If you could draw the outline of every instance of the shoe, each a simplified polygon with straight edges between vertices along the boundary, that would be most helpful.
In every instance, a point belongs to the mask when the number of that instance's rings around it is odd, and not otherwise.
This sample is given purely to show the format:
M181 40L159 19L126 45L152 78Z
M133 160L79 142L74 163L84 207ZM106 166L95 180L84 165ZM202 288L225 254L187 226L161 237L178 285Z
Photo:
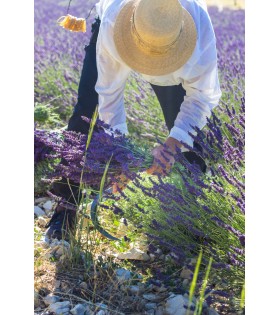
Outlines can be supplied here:
M48 228L45 234L45 236L49 239L56 239L60 240L65 239L63 240L69 241L71 235L75 235L76 227L76 210L74 207L70 209L71 208L66 208L59 205L58 205L52 217L49 222L45 227Z

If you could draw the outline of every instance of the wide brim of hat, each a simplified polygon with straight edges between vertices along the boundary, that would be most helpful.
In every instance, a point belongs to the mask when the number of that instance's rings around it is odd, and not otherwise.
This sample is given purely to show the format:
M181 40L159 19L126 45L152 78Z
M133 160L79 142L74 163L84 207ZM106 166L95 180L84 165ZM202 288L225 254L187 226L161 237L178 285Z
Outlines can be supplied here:
M135 1L129 1L120 11L117 17L114 28L114 41L118 52L121 58L129 67L137 72L147 75L158 76L169 74L177 70L187 62L191 56L195 48L197 37L197 33L194 21L189 12L183 8L183 18L182 29L178 39L176 42L168 52L163 54L153 54L137 45L133 36L131 29L132 18L136 3Z

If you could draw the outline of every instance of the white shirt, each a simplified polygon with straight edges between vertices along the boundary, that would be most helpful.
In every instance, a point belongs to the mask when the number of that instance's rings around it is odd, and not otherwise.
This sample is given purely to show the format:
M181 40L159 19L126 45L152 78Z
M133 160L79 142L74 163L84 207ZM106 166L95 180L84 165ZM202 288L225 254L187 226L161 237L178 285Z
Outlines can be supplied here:
M197 31L197 43L191 58L179 69L172 73L161 76L151 76L140 74L146 80L155 85L168 86L181 84L186 91L186 95L169 136L193 146L193 141L188 132L195 134L191 126L196 126L201 129L206 125L206 117L210 117L212 109L217 106L221 95L220 87L218 77L217 62L216 41L211 21L207 11L206 3L202 0L180 0L181 4L193 16ZM101 21L97 43L97 59L98 79L95 88L99 96L99 115L100 119L107 123L115 130L117 129L124 133L128 133L126 121L126 115L124 105L124 92L126 81L132 70L121 59L116 49L113 39L113 34L115 21L118 14L121 9L129 0L101 0L96 4L96 9Z

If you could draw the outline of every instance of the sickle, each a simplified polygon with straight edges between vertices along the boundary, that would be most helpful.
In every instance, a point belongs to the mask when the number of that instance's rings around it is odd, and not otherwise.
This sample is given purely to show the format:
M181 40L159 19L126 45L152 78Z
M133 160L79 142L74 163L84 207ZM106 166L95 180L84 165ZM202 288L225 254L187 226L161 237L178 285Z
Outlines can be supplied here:
M93 200L91 207L90 214L92 222L94 226L99 232L101 234L107 238L114 241L119 241L121 240L117 238L108 233L107 231L102 228L98 219L97 213L98 203L99 205L100 194L98 194ZM112 193L112 188L109 188L104 191L105 194L109 194Z

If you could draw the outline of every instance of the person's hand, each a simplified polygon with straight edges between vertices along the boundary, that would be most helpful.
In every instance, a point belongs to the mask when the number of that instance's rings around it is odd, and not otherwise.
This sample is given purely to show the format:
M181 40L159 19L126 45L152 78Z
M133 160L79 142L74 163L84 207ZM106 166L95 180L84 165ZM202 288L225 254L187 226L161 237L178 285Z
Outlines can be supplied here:
M164 144L165 145L160 145L152 150L152 154L154 158L153 164L152 165L146 172L149 174L160 174L165 175L169 173L175 161L174 156L176 154L176 150L182 146L180 142L174 138L170 137L169 137Z
M129 179L123 174L121 174L121 175L117 177L117 181L114 184L113 182L112 189L112 193L115 194L119 192L121 190L125 189L125 188L130 181L130 179Z

